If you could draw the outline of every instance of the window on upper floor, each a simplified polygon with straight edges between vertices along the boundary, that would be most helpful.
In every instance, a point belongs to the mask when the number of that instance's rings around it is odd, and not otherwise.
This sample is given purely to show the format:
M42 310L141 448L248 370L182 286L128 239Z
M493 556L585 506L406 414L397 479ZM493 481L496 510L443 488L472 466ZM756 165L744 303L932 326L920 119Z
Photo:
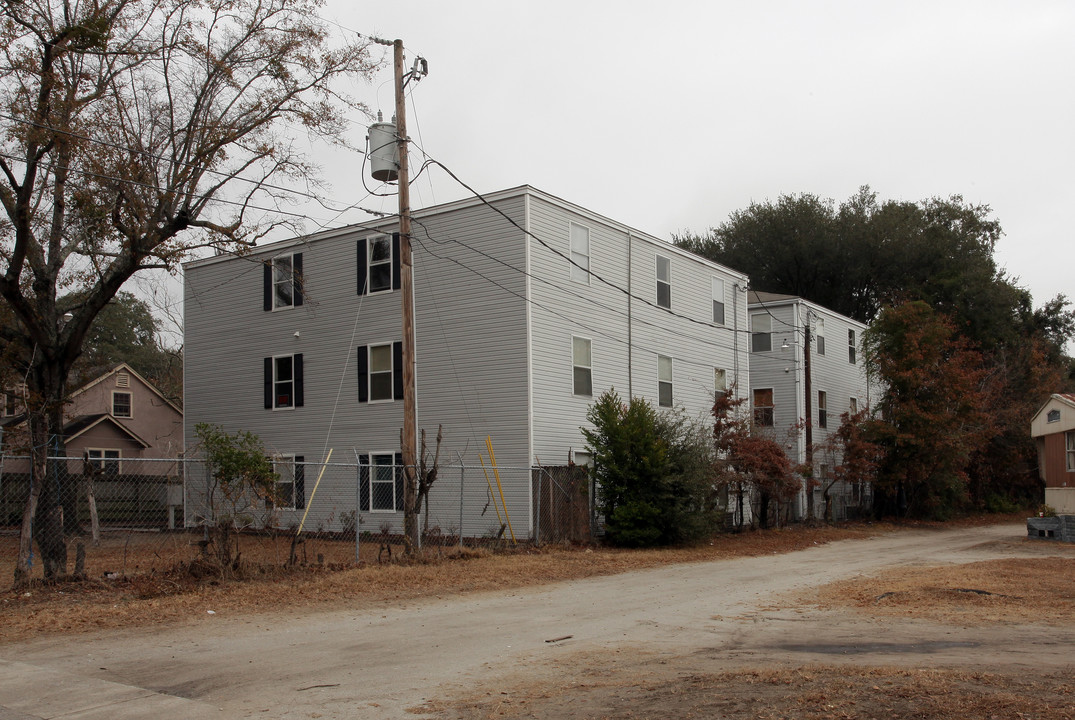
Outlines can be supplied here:
M132 396L130 392L112 391L112 416L119 418L132 418Z
M387 452L375 452L359 456L359 503L361 511L380 512L394 512L403 510L403 477L402 454Z
M857 357L856 342L856 331L853 329L848 329L848 358L850 364L856 364Z
M403 375L402 342L396 342L357 347L359 402L383 402L403 399Z
M1047 414L1047 423L1059 422L1061 418L1061 412L1057 409L1052 409Z
M121 451L117 449L86 449L86 455L91 465L95 467L106 475L114 477L119 475L121 471Z
M658 403L660 407L673 407L673 358L666 356L658 355Z
M817 353L819 355L825 355L825 332L824 319L820 317L816 319L816 324L815 328Z
M377 235L358 240L356 252L358 265L358 295L374 294L398 290L401 286L400 263L400 244L398 232L391 235Z
M266 498L266 507L274 507L278 509L305 509L305 473L304 456L286 455L280 455L270 458L276 478L273 497Z
M269 357L264 359L264 408L269 409L289 409L303 406L304 402L303 375L303 354Z
M751 352L764 352L772 350L772 317L767 313L751 314Z
M657 305L670 310L671 304L671 264L669 258L658 255L656 258L656 293Z
M775 421L774 404L774 393L772 388L760 388L753 390L753 413L755 425L762 426L773 426Z
M570 277L573 281L585 284L590 284L590 236L589 229L584 226L570 223L570 257L571 261L570 272Z
M278 256L265 263L263 280L264 288L263 310L268 311L287 309L302 305L304 297L302 282L303 253L292 253Z
M827 393L824 391L818 391L817 396L818 424L819 428L827 428Z
M591 340L585 338L572 336L573 394L587 396L592 396L592 365Z
M725 290L725 281L721 278L712 278L712 308L713 310L712 321L716 324L724 325L726 321L725 310L725 301L726 297Z

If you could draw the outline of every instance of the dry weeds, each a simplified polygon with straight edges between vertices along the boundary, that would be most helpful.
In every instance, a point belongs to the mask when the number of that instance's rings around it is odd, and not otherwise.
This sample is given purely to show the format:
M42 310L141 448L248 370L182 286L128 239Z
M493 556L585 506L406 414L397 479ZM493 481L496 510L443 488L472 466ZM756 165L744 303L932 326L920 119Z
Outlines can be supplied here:
M804 668L750 669L708 674L687 673L673 678L653 677L609 680L589 676L560 692L549 692L547 686L512 687L510 691L488 693L445 706L431 705L422 709L446 719L572 718L577 719L718 718L730 720L795 718L799 720L931 720L935 719L988 720L1019 718L1026 720L1075 720L1075 696L1067 673L1047 672L1036 675L890 667L858 668L843 666L813 666ZM579 703L577 691L585 694L585 703Z

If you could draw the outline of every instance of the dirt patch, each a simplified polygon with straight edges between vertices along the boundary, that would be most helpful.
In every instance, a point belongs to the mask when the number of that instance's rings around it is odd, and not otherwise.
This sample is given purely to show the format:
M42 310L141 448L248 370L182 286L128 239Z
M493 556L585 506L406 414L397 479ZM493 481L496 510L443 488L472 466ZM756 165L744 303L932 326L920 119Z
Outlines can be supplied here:
M1075 703L1068 673L1058 672L1020 675L928 669L813 666L804 668L748 669L716 673L677 673L650 672L628 680L595 677L590 673L556 692L546 687L521 686L465 699L452 707L429 705L415 711L435 714L442 719L511 718L639 719L680 718L843 720L852 719L934 719L991 720L1003 718L1073 720Z
M1075 720L1075 690L1070 681L1075 655L1060 653L1062 663L1000 660L1008 648L1044 634L1051 646L1070 643L1068 629L1075 611L1075 547L1013 538L981 550L1001 551L1021 557L964 564L899 567L763 603L758 614L730 620L740 623L744 633L758 635L758 623L773 622L775 634L740 647L738 641L696 653L650 651L644 648L606 653L577 653L563 656L552 666L502 674L493 687L454 689L444 701L413 710L439 720L470 718L574 718L581 719L658 718L800 718L812 720L957 718L975 720L1006 718ZM953 657L961 657L957 666L948 665Z

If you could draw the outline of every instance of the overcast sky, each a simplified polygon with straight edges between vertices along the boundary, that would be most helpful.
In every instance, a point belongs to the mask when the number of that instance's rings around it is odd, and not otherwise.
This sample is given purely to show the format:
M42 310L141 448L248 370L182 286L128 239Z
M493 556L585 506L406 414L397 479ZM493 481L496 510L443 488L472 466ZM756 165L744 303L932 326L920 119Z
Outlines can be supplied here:
M883 199L910 200L961 195L970 203L989 205L1005 230L996 257L1041 303L1061 292L1075 298L1075 244L1071 227L1075 180L1075 1L780 2L587 2L418 2L331 0L321 15L351 30L405 41L409 62L418 54L428 59L429 75L413 88L408 108L410 137L482 193L526 183L663 239L683 230L702 232L753 202L804 191L841 202L867 184ZM395 198L368 198L357 174L361 156L335 155L327 165L333 201L393 211ZM466 197L467 193L439 170L431 170L411 188L415 208ZM354 94L391 117L393 102L390 63L371 86L354 88ZM331 221L332 226L371 219L354 210ZM311 212L324 222L333 215L319 208ZM355 142L362 144L365 130L356 123Z

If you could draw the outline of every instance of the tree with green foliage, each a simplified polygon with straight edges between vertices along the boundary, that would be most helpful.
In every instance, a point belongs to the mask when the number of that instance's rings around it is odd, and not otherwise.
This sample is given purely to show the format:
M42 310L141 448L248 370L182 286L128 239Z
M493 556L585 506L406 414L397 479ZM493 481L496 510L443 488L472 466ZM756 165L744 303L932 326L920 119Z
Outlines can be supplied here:
M127 291L120 291L101 311L95 319L85 339L82 351L72 368L70 377L72 387L78 387L110 370L123 361L152 383L171 400L181 402L182 351L165 348L159 340L159 323L148 303ZM61 302L64 307L76 308L80 301L79 296L66 296Z
M878 416L870 424L870 439L884 449L874 493L876 502L883 511L939 520L969 506L969 470L973 455L997 434L996 424L986 411L991 393L982 354L957 333L953 323L920 300L885 309L863 336L864 355L868 371L885 386L878 404Z
M587 417L594 427L582 429L593 463L592 472L597 490L597 508L604 516L607 539L614 544L630 547L654 546L686 541L706 536L718 526L721 515L711 477L709 443L694 425L679 415L658 413L644 398L633 398L625 403L613 389L604 393L591 405Z
M278 210L294 189L304 193L317 183L317 171L290 137L298 125L312 138L347 147L352 114L369 111L346 96L342 81L367 78L375 67L366 38L341 39L318 15L319 0L21 0L0 5L0 43L5 61L0 64L0 214L0 293L17 322L0 326L0 352L7 349L26 381L32 456L32 483L23 519L15 583L28 578L31 540L36 540L47 579L67 572L66 537L79 531L76 518L62 512L61 498L75 491L67 482L45 483L48 451L58 451L70 373L97 318L130 278L147 269L173 270L200 250L243 252L279 225L293 224L295 216ZM81 299L75 307L65 307L61 298L72 293Z
M748 273L754 289L797 295L869 324L886 308L921 300L948 319L954 332L980 353L988 392L984 393L982 412L992 417L997 431L981 438L980 445L970 449L970 460L966 467L969 505L977 509L1026 501L1040 493L1040 483L1031 471L1035 454L1026 429L1034 412L1051 393L1075 386L1075 370L1063 350L1075 331L1075 313L1066 297L1059 295L1035 309L1030 294L996 265L994 254L1002 229L988 206L968 204L959 196L915 202L881 200L866 186L842 204L807 194L781 196L776 202L757 202L701 236L688 234L675 239L680 246Z
M195 427L198 449L204 457L206 489L205 494L208 517L203 518L215 559L223 573L234 571L239 559L238 530L250 527L263 527L271 524L273 509L277 504L276 489L278 479L259 437L242 429L229 434L222 426L208 423L198 423Z

